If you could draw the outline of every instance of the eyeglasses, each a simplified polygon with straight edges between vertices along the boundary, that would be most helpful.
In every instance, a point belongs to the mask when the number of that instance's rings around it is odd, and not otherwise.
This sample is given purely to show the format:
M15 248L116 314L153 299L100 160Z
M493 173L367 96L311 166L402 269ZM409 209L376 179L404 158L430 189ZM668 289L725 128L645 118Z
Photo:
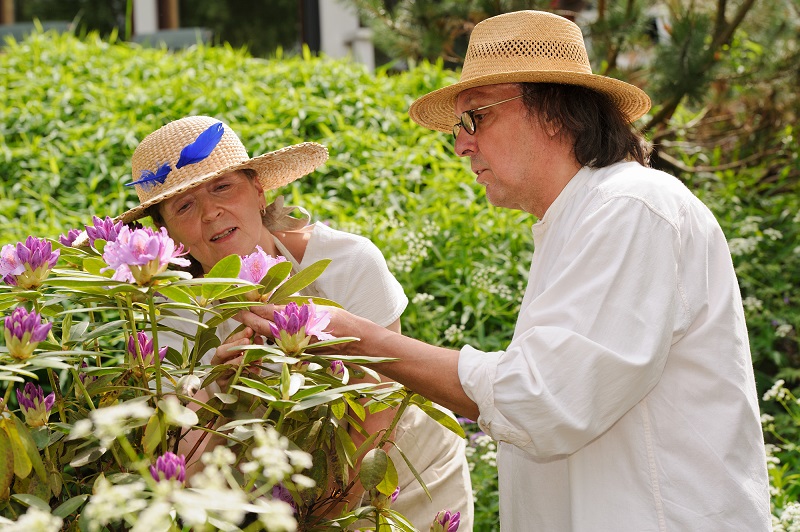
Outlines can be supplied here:
M494 106L514 100L522 97L521 93L520 95L481 107L465 111L461 114L459 122L454 124L452 132L455 139L458 136L459 128L463 128L469 135L474 135L476 131L476 125L474 115L477 112L488 108Z

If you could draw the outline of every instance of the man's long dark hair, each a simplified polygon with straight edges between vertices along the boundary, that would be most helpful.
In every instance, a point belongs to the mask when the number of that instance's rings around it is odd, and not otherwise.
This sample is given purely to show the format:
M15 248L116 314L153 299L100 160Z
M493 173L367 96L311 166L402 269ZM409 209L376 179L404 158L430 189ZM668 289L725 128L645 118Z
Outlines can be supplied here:
M538 117L545 122L552 122L561 126L561 132L574 139L574 151L576 159L581 165L600 168L625 160L636 161L645 166L649 165L650 145L643 136L631 126L625 117L608 96L588 88L574 85L541 83L520 83L524 101L532 116Z

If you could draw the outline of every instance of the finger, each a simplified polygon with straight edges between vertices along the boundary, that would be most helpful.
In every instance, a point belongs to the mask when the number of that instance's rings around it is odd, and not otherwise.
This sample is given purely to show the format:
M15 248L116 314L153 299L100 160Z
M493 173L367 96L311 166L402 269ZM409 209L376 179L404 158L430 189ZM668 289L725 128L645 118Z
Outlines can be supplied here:
M269 321L262 317L250 311L241 311L237 316L237 320L242 322L258 334L264 336L271 338L273 337Z
M284 308L283 306L278 306L271 304L264 304L262 305L256 305L250 308L250 311L259 316L265 319L272 321L273 319L274 313L276 310L280 310Z
M228 336L222 344L227 344L231 342L235 342L244 339L248 339L253 336L254 332L251 328L246 327L242 330L234 333Z
M227 343L217 348L215 354L211 360L211 365L224 364L231 364L237 357L242 357L242 351L230 349L232 347L245 346L250 344L250 341L247 337L236 341Z

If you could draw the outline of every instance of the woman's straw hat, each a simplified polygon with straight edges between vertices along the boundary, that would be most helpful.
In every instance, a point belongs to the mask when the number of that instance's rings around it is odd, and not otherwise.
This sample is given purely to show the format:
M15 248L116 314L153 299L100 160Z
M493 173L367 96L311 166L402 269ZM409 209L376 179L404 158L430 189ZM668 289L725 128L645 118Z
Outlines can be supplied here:
M489 18L476 25L471 34L459 82L420 97L410 106L409 113L414 121L423 126L437 131L450 132L456 119L454 111L455 101L459 93L473 87L497 84L526 82L567 84L583 86L608 95L631 123L649 111L651 100L641 89L613 78L592 74L581 31L576 24L558 15L537 11L518 11Z
M168 123L143 139L132 155L132 174L135 181L127 184L135 186L140 205L122 214L116 219L129 222L145 216L145 210L149 207L226 173L238 170L251 169L255 171L264 190L272 190L285 185L311 172L327 160L328 154L325 147L317 143L309 142L289 146L251 159L240 139L229 127L218 120L207 116L191 116Z

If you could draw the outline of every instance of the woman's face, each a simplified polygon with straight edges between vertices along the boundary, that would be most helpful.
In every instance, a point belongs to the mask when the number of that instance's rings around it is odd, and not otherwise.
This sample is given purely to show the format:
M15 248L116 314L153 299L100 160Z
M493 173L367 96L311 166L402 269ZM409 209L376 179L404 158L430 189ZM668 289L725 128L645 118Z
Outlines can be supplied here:
M232 254L245 255L250 253L269 236L262 223L260 211L265 205L263 190L257 179L249 179L242 171L235 171L221 176L162 202L159 210L170 236L176 241L182 244L201 265L204 272L208 272L220 259Z

